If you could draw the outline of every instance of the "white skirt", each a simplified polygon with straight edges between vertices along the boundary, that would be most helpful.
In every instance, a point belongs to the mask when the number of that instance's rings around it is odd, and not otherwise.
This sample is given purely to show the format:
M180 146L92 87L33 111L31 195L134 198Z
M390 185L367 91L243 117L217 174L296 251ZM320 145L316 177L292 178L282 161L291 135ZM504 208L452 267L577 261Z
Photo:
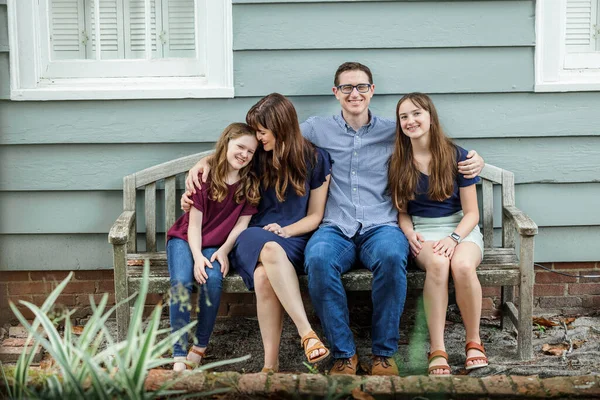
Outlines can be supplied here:
M438 241L450 235L456 228L464 216L462 210L452 215L444 217L430 218L426 217L412 216L413 226L415 231L422 234L426 241ZM483 260L483 237L477 224L472 231L465 237L461 239L461 242L470 242L474 243L480 248L482 257Z

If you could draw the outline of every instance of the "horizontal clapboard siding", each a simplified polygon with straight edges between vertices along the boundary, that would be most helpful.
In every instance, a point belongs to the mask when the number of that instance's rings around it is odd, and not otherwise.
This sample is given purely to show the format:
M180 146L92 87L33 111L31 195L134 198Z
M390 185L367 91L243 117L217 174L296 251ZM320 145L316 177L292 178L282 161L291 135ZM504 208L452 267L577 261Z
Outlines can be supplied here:
M43 192L0 192L0 204L4 205L0 211L0 234L25 234L29 233L44 234L101 233L108 232L112 224L122 210L122 192L116 191L65 191ZM600 184L588 183L579 184L526 184L516 185L517 207L527 211L528 215L541 227L564 226L579 226L600 225L600 213L592 212L600 199ZM159 210L164 210L164 194L162 190L157 190L157 208L159 212L156 223L158 232L164 232L164 214ZM494 220L496 228L501 226L500 190L496 190L494 194L495 201ZM137 216L137 226L141 233L144 226L144 214ZM137 197L138 209L143 209L144 194L140 192ZM549 210L560 210L568 207L569 212L549 212ZM177 210L178 217L182 211Z
M341 5L336 3L326 4L239 4L233 8L233 25L234 50L334 49L454 47L531 46L536 42L532 21L533 7L530 2L507 1L487 2L460 2L441 2L427 7L435 6L435 12L423 14L423 4L412 2L392 2L379 4L375 7L372 3L356 2ZM365 26L373 23L377 24L378 29L349 29L349 26Z
M374 72L374 79L377 83L376 92L382 94L418 91L433 93L529 92L533 90L534 76L534 51L532 47L500 47L496 48L452 48L380 49L344 50L243 51L234 54L234 79L236 96L260 96L276 91L289 95L320 94L330 94L333 74L338 66L345 61L352 60L366 63ZM259 75L269 79L257 79Z
M58 234L42 235L29 234L25 235L0 235L0 270L60 270L83 269L112 269L112 248L107 242L107 233L102 234L84 234L62 235ZM597 244L600 240L600 226L581 226L577 227L560 227L540 228L535 243L535 262L583 261L598 261L600 254ZM157 243L159 250L164 250L164 235L157 235ZM138 238L138 249L143 249L145 245L145 239L143 235ZM497 240L501 237L496 235Z
M77 113L72 113L73 102L0 102L0 145L99 143L163 143L214 142L225 126L233 121L243 121L247 111L260 97L230 99L174 100L90 101L77 103ZM536 137L573 136L600 136L600 113L591 110L600 110L600 96L594 92L581 93L537 94L526 93L484 94L449 94L432 96L446 131L454 138ZM320 96L301 96L289 97L297 109L301 121L312 115L331 115L339 112L339 104L332 94ZM371 102L373 112L381 116L393 117L400 94L394 95L376 95ZM569 124L557 123L557 113Z
M211 143L179 144L59 145L0 146L0 190L8 191L67 190L117 190L122 188L122 177L156 164L211 148ZM478 150L489 163L514 172L516 183L554 182L559 183L598 182L600 178L600 137L585 137L569 138L557 137L540 140L533 138L462 139L457 142L466 148Z

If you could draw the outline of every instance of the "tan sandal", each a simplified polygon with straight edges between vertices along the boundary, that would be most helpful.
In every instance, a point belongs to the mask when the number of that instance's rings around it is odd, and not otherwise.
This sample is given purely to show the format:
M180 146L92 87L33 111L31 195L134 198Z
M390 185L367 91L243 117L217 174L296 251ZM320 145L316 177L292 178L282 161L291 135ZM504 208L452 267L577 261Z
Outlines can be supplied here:
M451 369L449 365L434 365L436 366L429 366L428 371L428 376L451 376L451 372ZM436 350L428 354L428 363L430 364L434 359L439 358L444 358L448 364L448 355L445 351L441 350ZM434 374L431 372L435 370L441 370L450 372L450 373L446 374Z
M484 348L482 344L472 341L466 344L465 350L465 354L467 354L469 350L474 349L472 350L477 350L484 354L484 356L468 357L465 362L465 370L469 370L481 368L488 366L488 359ZM469 361L484 361L484 363L480 363L476 364L468 365Z
M278 369L279 368L275 368L263 367L260 372L270 374L279 372Z
M186 369L188 370L192 370L196 368L200 365L202 361L205 357L205 352L200 351L195 349L193 347L189 350L188 354L191 352L201 357L201 361L199 363L195 363L191 361L187 360L186 361Z
M301 338L301 345L303 346L305 354L309 363L313 364L324 359L329 356L330 352L324 345L320 340L314 331L310 331L310 332ZM309 357L311 353L317 350L322 350L320 349L325 349L325 353L313 358ZM311 347L307 349L306 347L308 343L312 338L318 342Z

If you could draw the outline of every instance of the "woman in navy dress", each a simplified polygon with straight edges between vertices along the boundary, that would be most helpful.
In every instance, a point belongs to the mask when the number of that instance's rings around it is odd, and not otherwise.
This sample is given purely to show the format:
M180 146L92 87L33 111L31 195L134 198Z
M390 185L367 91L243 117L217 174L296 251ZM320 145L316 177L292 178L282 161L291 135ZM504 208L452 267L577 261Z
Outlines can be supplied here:
M263 149L254 156L255 170L261 180L261 199L257 213L253 217L248 228L240 234L230 255L231 265L241 276L248 289L256 291L257 313L264 349L264 363L263 372L277 372L279 367L278 357L283 323L283 310L287 312L296 326L308 361L314 363L328 357L329 351L313 331L306 315L300 292L297 273L303 271L304 248L311 234L319 225L323 217L331 172L331 163L328 153L316 147L302 137L296 112L291 102L281 94L273 93L263 98L248 111L245 121L255 130ZM207 163L201 160L190 172L190 176L195 178L202 170L206 175ZM184 198L182 205L188 201Z

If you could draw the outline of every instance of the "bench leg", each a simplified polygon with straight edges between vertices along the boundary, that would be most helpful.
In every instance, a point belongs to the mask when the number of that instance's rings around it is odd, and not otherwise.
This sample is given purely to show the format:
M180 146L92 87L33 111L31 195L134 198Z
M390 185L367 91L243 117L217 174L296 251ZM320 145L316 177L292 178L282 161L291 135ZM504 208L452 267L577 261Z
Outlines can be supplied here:
M534 273L534 261L533 257L534 251L534 236L522 236L520 246L520 264L521 280L519 290L519 306L518 335L517 349L518 355L521 360L528 360L533 358L532 337L533 299Z
M514 303L514 286L501 286L501 308L502 312L501 325L502 330L512 331L514 325L509 315L509 311L507 305L509 303Z
M116 304L122 303L116 308L117 336L117 341L119 342L126 339L129 326L130 314L130 309L129 302L123 302L128 296L128 285L126 273L126 245L113 245L114 280L115 288L115 300Z

